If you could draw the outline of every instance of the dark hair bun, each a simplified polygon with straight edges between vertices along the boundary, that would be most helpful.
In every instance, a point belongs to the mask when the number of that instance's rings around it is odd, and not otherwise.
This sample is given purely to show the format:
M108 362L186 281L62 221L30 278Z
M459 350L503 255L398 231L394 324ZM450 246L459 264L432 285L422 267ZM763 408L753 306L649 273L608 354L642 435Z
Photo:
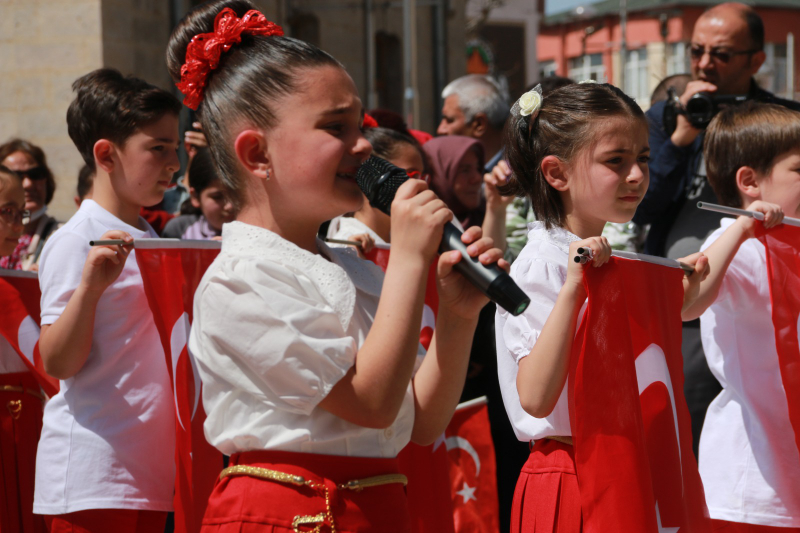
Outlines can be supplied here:
M195 8L182 19L171 34L166 51L166 61L169 73L176 84L181 80L181 68L185 61L188 44L197 34L213 32L214 28L214 22L218 14L226 7L232 9L238 17L242 17L248 10L257 9L249 0L212 0Z

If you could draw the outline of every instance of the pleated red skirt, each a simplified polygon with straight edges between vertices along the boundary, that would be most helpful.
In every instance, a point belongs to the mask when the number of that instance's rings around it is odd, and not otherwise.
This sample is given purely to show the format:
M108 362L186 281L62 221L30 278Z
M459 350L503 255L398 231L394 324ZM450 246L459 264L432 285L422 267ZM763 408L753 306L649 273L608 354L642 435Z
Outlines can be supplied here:
M338 489L337 485L353 480L388 474L398 473L397 459L351 457L272 451L234 453L230 459L230 465L248 465L300 476L324 485L329 489L331 509L338 533L380 532L385 533L410 533L411 525L404 485L397 483L365 488L359 491ZM293 531L292 524L296 516L314 516L327 511L323 492L307 486L299 486L247 476L227 476L216 483L203 519L202 533L280 533ZM324 532L330 531L329 523L322 526ZM313 525L302 530L313 530Z
M28 372L8 374L0 374L0 389L4 386L23 388L24 391L0 390L0 529L0 533L42 533L46 531L43 517L33 514L33 505L36 453L42 426L43 410L43 399L26 391L38 392L40 388L32 374Z
M512 505L511 524L511 533L580 533L582 529L581 505L572 446L549 439L542 439L535 442L528 459L521 471L516 487Z

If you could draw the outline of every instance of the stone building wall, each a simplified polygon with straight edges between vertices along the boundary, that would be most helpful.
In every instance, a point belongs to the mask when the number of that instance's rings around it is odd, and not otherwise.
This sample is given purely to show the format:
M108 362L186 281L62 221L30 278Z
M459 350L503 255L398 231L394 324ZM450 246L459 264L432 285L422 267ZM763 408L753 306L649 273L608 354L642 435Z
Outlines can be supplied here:
M56 178L57 188L55 196L50 205L50 211L63 220L75 210L72 199L82 161L67 134L66 111L72 97L71 84L79 76L103 65L101 10L101 0L0 0L0 144L14 137L21 137L43 147Z
M163 88L173 88L163 57L175 15L180 16L197 2L193 0L0 0L0 144L15 136L25 138L42 147L56 178L57 190L50 207L50 213L64 221L75 211L74 198L78 172L83 163L67 134L65 113L73 96L71 85L76 78L92 70L106 66L119 69L123 74L133 74ZM254 0L254 4L271 19L288 27L290 12L308 11L319 19L319 45L342 62L353 77L366 106L366 60L362 0ZM435 132L438 101L434 88L434 60L432 8L423 2L417 9L418 59L417 64L420 110L418 127ZM447 82L465 73L465 0L450 0L446 16ZM387 3L374 0L374 31L395 35L403 43L402 9L397 2ZM403 65L388 65L402 72Z

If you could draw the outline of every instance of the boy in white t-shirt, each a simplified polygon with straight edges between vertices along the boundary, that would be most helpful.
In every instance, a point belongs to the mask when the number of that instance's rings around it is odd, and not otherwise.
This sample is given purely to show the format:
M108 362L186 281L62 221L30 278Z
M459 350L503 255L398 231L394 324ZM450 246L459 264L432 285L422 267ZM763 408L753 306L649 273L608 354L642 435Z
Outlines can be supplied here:
M63 531L116 532L163 531L167 513L172 507L174 476L174 416L171 386L159 337L150 312L132 245L90 247L89 240L158 237L139 213L141 207L158 204L179 164L177 154L179 101L170 93L112 69L98 69L78 79L73 85L76 95L67 112L68 131L86 163L96 172L92 200L84 200L75 216L48 240L42 255L39 276L42 293L42 328L39 347L46 371L61 380L60 392L47 403L37 457L34 512L45 515L51 533Z
M800 458L789 419L787 397L782 383L772 320L765 247L759 240L753 239L755 223L751 217L723 218L720 226L701 247L709 261L710 274L701 286L701 294L692 310L696 316L701 315L701 336L709 367L724 388L709 406L700 439L699 466L714 531L737 532L800 531ZM785 216L800 217L800 113L772 104L750 102L722 111L711 123L705 136L704 147L708 178L721 203L728 206L764 212L766 228L778 225Z

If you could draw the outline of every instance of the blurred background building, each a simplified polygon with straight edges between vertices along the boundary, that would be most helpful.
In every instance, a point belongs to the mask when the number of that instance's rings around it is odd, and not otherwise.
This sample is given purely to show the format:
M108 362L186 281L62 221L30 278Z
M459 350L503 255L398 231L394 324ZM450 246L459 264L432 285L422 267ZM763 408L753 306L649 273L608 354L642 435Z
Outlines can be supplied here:
M287 34L316 44L340 60L352 76L367 108L382 107L402 113L411 126L434 133L440 117L442 89L448 82L466 73L485 73L497 76L513 100L542 76L555 73L579 80L590 78L618 84L622 67L625 71L624 89L646 107L651 90L666 75L688 71L686 50L694 22L703 10L716 2L705 0L627 0L629 12L625 61L620 60L619 0L429 0L252 0L271 19L284 26ZM72 200L81 161L66 132L65 113L72 96L71 84L80 74L108 65L166 88L172 86L162 58L170 30L198 0L0 0L0 143L14 137L24 137L44 148L59 185L50 212L64 220L75 210ZM766 21L767 60L759 75L760 84L770 91L788 97L791 59L799 57L787 43L787 33L800 30L800 0L755 0L750 2Z
M618 85L624 67L624 88L646 111L653 89L665 76L689 72L688 47L695 22L704 10L721 2L708 0L627 0L627 44L624 62L621 55L620 0L606 0L601 2L585 4L563 12L544 17L539 30L536 51L542 75L557 74L578 80L593 79ZM787 36L792 32L800 38L800 0L750 0L745 2L754 7L764 21L766 61L756 77L761 87L782 97L795 98L799 96L798 87L794 85L794 95L790 95L792 74L800 65L797 44L787 49Z

